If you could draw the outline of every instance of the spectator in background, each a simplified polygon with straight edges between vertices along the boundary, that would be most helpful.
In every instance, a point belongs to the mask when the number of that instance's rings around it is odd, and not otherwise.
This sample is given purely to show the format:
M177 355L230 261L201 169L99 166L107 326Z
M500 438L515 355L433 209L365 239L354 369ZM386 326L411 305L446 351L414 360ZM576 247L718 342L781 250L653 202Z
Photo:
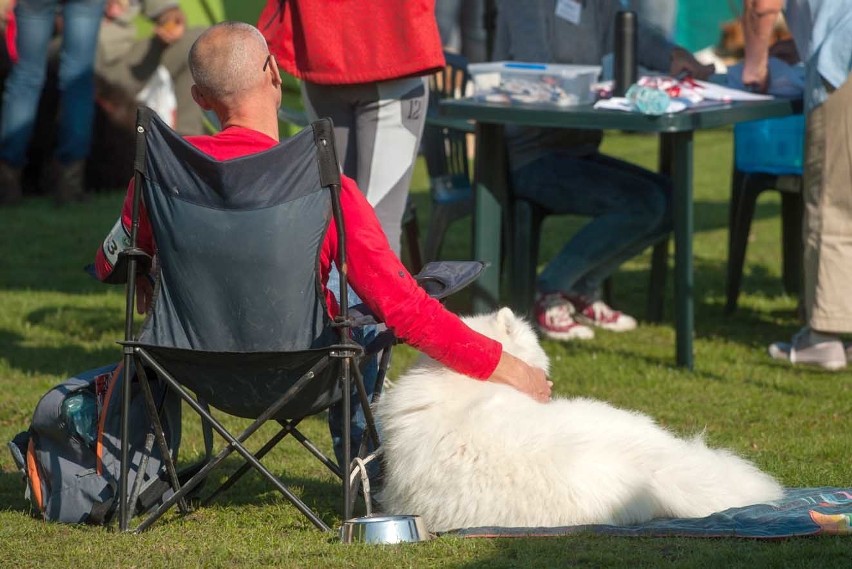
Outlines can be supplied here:
M485 17L486 0L435 0L435 14L442 43L445 49L463 55L471 64L487 61Z
M98 33L105 0L17 0L15 8L18 60L7 79L3 94L2 123L0 127L0 205L16 204L22 198L21 175L36 119L40 95L45 84L49 45L54 34L57 14L62 16L62 38L60 51L59 88L61 101L58 124L58 143L51 166L50 185L55 201L60 204L82 199L84 195L85 160L89 152L94 114L94 91L93 70Z
M539 275L534 309L536 324L543 335L556 340L588 339L594 336L591 326L617 331L633 330L637 324L635 319L610 307L599 298L602 282L623 263L667 235L671 229L670 181L665 177L600 153L602 131L522 127L510 127L506 131L514 192L554 213L588 216L594 218L577 232ZM622 6L617 0L582 2L571 0L530 0L523 2L504 0L498 3L498 25L494 58L547 63L600 65L604 55L612 52L614 15ZM640 26L638 40L638 61L645 67L674 74L686 69L701 79L712 73L712 66L702 66L685 50L673 46L657 32Z
M806 143L803 193L805 208L803 229L804 253L804 304L806 324L789 342L775 342L768 348L771 357L797 364L808 364L830 369L844 368L847 364L847 355L839 334L852 333L852 299L848 286L852 279L852 137L852 12L852 0L787 0L785 13L787 23L806 68L805 102L806 122ZM746 41L742 81L756 90L765 91L771 80L768 73L768 50L776 20L785 4L784 0L745 0L743 22Z
M176 131L184 135L198 135L204 133L203 112L192 100L191 92L192 80L187 61L188 51L204 29L187 28L186 17L176 0L107 0L97 51L96 73L104 91L118 90L135 99L149 83L161 67L165 69L172 81L176 100L176 117L162 117L167 122L173 125ZM135 21L141 12L154 22L154 33L151 37L138 38Z
M337 149L344 173L355 180L375 210L394 252L400 252L401 222L407 200L410 182L425 122L428 99L426 76L444 67L443 51L434 15L434 0L377 0L367 4L354 0L345 0L329 3L318 0L269 0L259 18L259 28L267 39L271 51L284 70L302 80L302 93L307 111L312 118L331 117L334 124Z

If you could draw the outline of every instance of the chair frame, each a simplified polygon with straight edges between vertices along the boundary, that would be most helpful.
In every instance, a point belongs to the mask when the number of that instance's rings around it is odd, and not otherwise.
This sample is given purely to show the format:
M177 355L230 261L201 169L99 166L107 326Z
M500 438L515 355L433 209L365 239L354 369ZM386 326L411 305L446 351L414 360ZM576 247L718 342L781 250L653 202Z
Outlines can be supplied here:
M378 448L379 441L364 384L356 362L365 350L350 338L349 330L356 324L349 314L347 266L343 212L339 202L340 179L334 147L333 130L328 128L325 135L315 135L319 152L321 186L330 191L332 215L338 228L339 249L337 262L340 269L340 310L332 325L339 333L339 342L326 348L327 354L280 396L238 436L232 435L210 412L205 402L193 396L156 359L144 345L134 340L134 313L137 269L149 256L137 247L140 209L147 148L146 139L152 111L142 108L138 112L134 175L135 193L132 208L130 246L123 254L127 260L127 274L124 339L121 343L125 370L135 369L146 403L156 442L163 457L169 481L174 493L132 531L140 532L148 528L176 503L184 514L188 509L185 498L227 457L235 451L247 462L207 499L205 503L230 486L252 467L258 471L319 529L330 532L329 526L260 462L261 458L283 438L291 434L317 458L343 480L344 520L351 517L354 504L354 484L350 482L352 471L351 426L350 421L344 421L343 472L296 428L301 418L279 421L283 427L255 455L244 446L244 442L288 403L318 374L331 364L333 357L341 360L340 380L342 389L343 417L351 416L350 396L353 380L364 410L367 426L366 434ZM151 391L146 365L202 418L209 455L202 467L187 481L182 484L164 436ZM119 529L127 532L133 515L138 484L131 491L128 487L129 453L129 424L132 376L123 382L121 405L121 460L118 501ZM224 438L227 444L214 458L210 458L211 428ZM384 373L380 370L376 391L380 393ZM382 361L390 361L384 353Z
M784 289L787 294L796 295L803 289L802 281L803 269L803 247L802 230L804 205L802 194L802 174L776 174L760 172L748 172L740 170L735 167L732 175L731 196L729 211L728 257L726 272L726 297L725 312L730 315L736 311L743 278L744 265L750 231L759 195L768 190L777 190L781 197L782 277Z
M465 57L445 51L446 66L428 78L430 94L427 122L424 129L422 146L429 173L432 210L424 250L424 257L427 262L438 259L444 237L449 226L455 221L471 215L473 211L473 183L468 156L468 136L474 133L474 126L466 120L449 119L438 116L438 106L441 99L464 97L470 78Z

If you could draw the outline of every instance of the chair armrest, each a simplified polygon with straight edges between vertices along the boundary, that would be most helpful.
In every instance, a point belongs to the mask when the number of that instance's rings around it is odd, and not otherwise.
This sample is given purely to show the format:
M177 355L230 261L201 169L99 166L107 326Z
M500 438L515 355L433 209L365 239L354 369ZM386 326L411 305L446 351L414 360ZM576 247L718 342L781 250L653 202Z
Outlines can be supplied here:
M435 261L426 264L423 268L414 278L429 295L439 300L443 299L461 290L476 280L486 267L487 263L476 261ZM374 325L379 323L370 309L365 303L360 303L349 308L348 313L355 327Z
M426 264L423 268L414 278L427 292L431 296L437 299L443 299L461 290L476 280L488 264L480 261L434 261Z
M137 261L136 275L150 273L153 260L151 256L142 250L138 249L127 249L119 253L116 263L113 270L107 278L102 281L106 284L126 284L126 279L128 257L135 257ZM83 268L86 273L93 278L97 279L95 264L88 264Z

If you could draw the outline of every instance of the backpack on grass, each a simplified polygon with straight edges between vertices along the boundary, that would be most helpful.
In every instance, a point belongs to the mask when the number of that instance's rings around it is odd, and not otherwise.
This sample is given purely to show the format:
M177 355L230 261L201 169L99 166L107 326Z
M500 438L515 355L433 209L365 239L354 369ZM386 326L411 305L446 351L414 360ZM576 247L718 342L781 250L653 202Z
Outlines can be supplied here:
M121 364L112 364L76 375L47 392L36 406L30 428L16 436L8 445L26 483L25 495L32 505L34 515L42 517L46 520L69 523L108 524L116 510L120 470L120 434L122 385L126 377ZM159 504L171 491L158 445L154 441L153 431L149 426L144 397L137 381L131 381L131 398L128 488L137 491L136 512L144 512ZM181 435L181 400L158 381L151 381L151 388L172 458L176 457ZM141 463L145 466L142 479L137 483Z

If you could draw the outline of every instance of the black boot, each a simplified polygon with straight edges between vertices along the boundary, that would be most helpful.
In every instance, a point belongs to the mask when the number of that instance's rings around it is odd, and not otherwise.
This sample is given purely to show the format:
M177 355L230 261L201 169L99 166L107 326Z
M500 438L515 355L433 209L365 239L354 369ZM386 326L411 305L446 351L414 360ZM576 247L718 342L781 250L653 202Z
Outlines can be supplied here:
M0 206L5 206L14 205L20 202L22 198L21 175L22 171L21 168L16 168L5 162L0 161Z
M55 161L52 163L53 179L53 187L54 199L57 205L64 205L71 202L80 201L85 201L89 198L85 193L84 183L85 177L85 161L81 160L65 164Z

